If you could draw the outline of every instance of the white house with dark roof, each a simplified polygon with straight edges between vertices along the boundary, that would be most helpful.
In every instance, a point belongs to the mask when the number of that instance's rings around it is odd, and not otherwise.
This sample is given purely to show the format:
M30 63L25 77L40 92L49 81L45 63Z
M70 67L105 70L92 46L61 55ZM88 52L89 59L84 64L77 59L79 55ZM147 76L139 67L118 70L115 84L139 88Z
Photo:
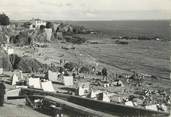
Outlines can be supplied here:
M46 21L44 21L40 19L33 19L29 22L31 22L30 29L40 28L41 24L42 25L46 26Z

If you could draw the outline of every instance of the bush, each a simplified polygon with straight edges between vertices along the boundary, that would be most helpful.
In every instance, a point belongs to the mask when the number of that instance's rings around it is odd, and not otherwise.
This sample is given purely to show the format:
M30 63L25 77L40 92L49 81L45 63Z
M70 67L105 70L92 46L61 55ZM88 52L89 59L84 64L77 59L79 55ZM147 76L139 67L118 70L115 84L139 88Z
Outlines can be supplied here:
M68 71L72 71L73 69L78 67L76 63L70 62L68 64L67 62L64 66L64 68L68 70Z
M45 26L44 25L40 25L40 31L43 32L45 28Z
M90 73L91 70L90 70L88 66L82 66L79 71L79 73Z
M7 15L3 13L4 14L0 14L0 25L9 25L10 21L8 16Z
M40 63L40 62L35 59L28 57L22 57L17 66L17 69L19 69L23 71L25 73L37 73L35 72L46 73L48 71L49 67L48 65Z
M46 28L52 28L53 26L54 25L50 22L47 22L46 24Z
M30 45L32 41L32 38L29 36L27 31L23 31L25 32L20 32L19 34L14 37L16 38L13 38L14 39L9 41L11 41L15 44L19 46L28 45ZM12 38L11 38L11 39L12 39Z

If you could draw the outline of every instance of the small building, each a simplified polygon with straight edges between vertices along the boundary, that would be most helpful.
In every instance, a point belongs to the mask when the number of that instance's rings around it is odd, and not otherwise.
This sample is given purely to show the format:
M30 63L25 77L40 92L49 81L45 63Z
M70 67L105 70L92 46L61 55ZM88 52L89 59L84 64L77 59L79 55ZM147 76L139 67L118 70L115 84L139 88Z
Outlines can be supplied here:
M31 22L30 29L40 28L41 24L42 25L46 26L46 21L44 21L40 19L33 19L29 22Z

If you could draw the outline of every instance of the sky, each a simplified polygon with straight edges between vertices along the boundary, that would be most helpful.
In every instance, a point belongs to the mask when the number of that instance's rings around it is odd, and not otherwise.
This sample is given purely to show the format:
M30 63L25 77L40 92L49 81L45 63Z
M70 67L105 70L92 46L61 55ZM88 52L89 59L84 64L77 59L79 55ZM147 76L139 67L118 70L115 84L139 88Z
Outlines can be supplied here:
M171 0L0 0L0 13L4 12L6 14L11 18L9 19L18 20L28 20L34 18L38 18L48 20L137 20L152 19L156 20L161 19L171 19Z

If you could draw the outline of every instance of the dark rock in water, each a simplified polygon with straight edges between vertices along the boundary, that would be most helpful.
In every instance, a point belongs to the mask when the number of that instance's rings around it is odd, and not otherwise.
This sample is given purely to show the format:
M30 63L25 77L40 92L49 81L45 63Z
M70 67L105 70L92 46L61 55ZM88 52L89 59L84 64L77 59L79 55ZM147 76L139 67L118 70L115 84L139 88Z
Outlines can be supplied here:
M10 71L13 70L12 64L11 63L9 59L9 57L5 52L1 51L0 52L0 68L2 68L6 71Z
M76 36L65 36L66 43L67 42L69 42L75 44L81 44L86 42L86 40L87 39Z
M117 40L116 39L115 44L119 44L126 45L129 43L126 41Z

